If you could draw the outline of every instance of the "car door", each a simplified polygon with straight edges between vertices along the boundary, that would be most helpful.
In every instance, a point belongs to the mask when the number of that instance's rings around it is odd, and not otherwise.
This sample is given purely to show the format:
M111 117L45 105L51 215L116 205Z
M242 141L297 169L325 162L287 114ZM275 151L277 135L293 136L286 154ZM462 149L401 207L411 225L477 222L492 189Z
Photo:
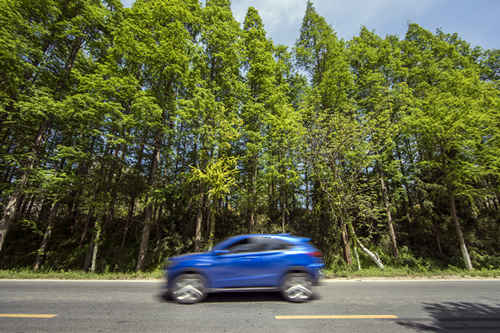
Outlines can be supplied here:
M251 279L253 286L260 287L275 286L279 284L279 280L287 267L286 257L287 253L285 251L291 247L291 245L284 241L270 237L263 236L258 238L254 241L260 243L259 251L255 253L256 258L255 263L258 268L254 270L254 274Z
M254 240L252 237L248 237L228 246L228 247L221 250L228 251L215 256L211 270L212 285L216 288L235 288L255 286L255 280L260 270L258 254L262 245Z

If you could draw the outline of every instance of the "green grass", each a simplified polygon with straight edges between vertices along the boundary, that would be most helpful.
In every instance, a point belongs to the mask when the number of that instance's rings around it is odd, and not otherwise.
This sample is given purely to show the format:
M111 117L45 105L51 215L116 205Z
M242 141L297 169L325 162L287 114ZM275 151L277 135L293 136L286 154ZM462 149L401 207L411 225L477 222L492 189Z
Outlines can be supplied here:
M325 270L325 276L329 278L411 278L487 278L500 278L500 269L480 269L469 271L457 268L440 269L425 271L418 271L407 268L401 268L387 267L383 270L376 268L369 268L358 271L342 270L329 269Z
M150 272L117 272L95 273L90 273L83 271L72 270L68 271L61 270L57 271L46 270L46 271L35 272L29 269L15 269L11 270L0 270L0 279L51 279L74 280L94 280L92 279L101 280L138 280L161 279L163 276L163 271L157 270Z
M387 267L383 270L374 267L355 271L336 269L328 269L324 271L325 277L330 278L424 278L500 278L500 269L496 269L488 270L484 269L469 271L457 268L452 268L440 270L424 271L416 271L406 268L401 268ZM163 278L163 271L157 270L150 272L119 272L89 273L82 271L73 270L67 271L62 270L58 271L48 270L36 272L29 269L25 269L0 270L0 279L50 279L73 280L152 280Z

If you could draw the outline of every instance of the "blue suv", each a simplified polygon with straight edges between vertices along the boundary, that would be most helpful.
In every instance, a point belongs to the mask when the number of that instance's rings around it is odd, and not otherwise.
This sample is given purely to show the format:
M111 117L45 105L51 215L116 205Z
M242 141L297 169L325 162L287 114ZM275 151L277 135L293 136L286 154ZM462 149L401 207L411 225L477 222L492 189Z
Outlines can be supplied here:
M317 284L320 277L320 270L324 266L320 252L314 246L309 243L310 238L297 237L286 234L252 234L232 237L218 244L210 251L202 253L188 254L170 258L165 271L168 293L177 303L190 304L199 302L210 292L230 291L267 290L279 290L286 300L294 302L304 302L310 300L312 296L312 286Z

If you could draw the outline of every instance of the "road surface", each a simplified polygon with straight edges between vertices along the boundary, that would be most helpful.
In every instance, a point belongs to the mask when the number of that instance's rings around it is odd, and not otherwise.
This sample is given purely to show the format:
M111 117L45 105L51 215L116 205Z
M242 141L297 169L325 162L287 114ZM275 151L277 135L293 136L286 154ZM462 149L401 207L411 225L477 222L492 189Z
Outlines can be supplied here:
M285 303L277 293L218 294L209 296L204 302L193 305L179 305L161 298L163 284L159 282L121 281L70 281L0 280L0 332L227 332L337 332L500 332L500 280L462 281L344 281L326 282L316 289L317 299L305 304Z

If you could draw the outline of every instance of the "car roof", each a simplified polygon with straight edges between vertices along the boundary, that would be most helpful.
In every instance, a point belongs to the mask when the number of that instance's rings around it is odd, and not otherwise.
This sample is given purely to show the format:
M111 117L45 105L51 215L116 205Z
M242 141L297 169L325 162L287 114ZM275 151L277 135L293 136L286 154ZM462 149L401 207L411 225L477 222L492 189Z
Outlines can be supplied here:
M251 234L246 236L257 237L267 237L277 239L281 239L290 242L294 243L305 242L310 241L310 238L302 237L298 236L294 236L287 233L284 233L280 234Z
M292 243L298 243L310 241L310 238L295 236L285 233L279 234L246 234L234 236L227 239L217 245L214 249L224 248L227 244L236 242L240 240L253 237L266 238L278 239Z

